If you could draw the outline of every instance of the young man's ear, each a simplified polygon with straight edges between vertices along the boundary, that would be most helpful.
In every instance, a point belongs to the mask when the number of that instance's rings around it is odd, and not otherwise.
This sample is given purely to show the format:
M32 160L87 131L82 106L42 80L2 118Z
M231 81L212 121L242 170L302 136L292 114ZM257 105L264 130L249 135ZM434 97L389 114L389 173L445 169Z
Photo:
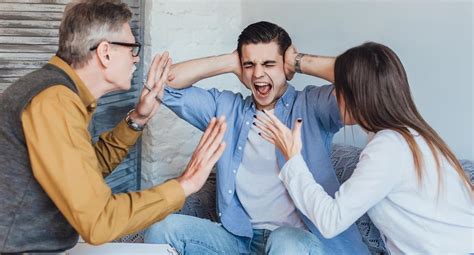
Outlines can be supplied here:
M95 52L96 53L99 60L99 63L105 68L109 66L111 61L110 50L111 47L109 43L105 42L101 42Z

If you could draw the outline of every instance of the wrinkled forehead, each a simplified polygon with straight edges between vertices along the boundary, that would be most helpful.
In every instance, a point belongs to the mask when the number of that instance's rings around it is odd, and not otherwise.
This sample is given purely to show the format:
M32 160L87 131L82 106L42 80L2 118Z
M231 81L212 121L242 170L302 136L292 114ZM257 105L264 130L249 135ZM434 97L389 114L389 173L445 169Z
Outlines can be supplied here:
M283 60L283 56L280 53L278 44L275 42L268 43L246 44L242 46L242 51L241 62L251 62L256 63L270 61L274 61L278 62Z

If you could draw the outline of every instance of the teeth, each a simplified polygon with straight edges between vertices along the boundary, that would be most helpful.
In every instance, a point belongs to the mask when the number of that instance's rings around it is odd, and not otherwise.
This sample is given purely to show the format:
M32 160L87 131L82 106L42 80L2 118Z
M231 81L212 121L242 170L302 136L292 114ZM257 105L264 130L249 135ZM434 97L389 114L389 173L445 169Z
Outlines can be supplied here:
M264 96L268 94L271 89L271 85L259 86L255 84L256 85L255 87L257 92L260 96Z
M255 84L255 86L265 86L270 84L262 82L261 82L257 82L253 84Z

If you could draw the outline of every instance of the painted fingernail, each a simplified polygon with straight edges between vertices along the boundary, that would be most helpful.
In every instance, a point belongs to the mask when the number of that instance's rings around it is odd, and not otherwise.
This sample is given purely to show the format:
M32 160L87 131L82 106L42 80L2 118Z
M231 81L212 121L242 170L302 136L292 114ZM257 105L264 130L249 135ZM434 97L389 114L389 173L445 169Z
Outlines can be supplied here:
M254 125L256 126L256 123L254 121L253 124Z
M265 113L265 110L263 108L262 111L263 112Z
M296 120L301 123L303 121L300 117L299 119Z
M255 118L258 116L254 115L252 116Z
M258 135L261 136L261 133L259 131Z

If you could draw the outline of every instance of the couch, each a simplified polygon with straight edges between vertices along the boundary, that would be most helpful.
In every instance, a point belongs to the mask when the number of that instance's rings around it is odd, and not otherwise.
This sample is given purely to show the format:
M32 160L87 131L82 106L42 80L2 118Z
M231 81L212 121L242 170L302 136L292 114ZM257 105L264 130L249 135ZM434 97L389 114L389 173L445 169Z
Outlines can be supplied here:
M215 195L216 185L216 178L215 174L211 174L203 188L198 192L187 198L183 208L177 213L209 219L217 222L218 218L216 212L216 199ZM331 158L338 179L341 183L347 180L351 175L354 170L359 158L362 149L357 147L338 144L334 144L332 149ZM386 249L379 232L366 213L362 217L357 220L356 224L362 236L364 242L369 248L371 254L389 254ZM468 160L461 160L460 162L471 182L474 183L474 161ZM143 231L138 233L126 236L116 241L118 242L143 242Z

